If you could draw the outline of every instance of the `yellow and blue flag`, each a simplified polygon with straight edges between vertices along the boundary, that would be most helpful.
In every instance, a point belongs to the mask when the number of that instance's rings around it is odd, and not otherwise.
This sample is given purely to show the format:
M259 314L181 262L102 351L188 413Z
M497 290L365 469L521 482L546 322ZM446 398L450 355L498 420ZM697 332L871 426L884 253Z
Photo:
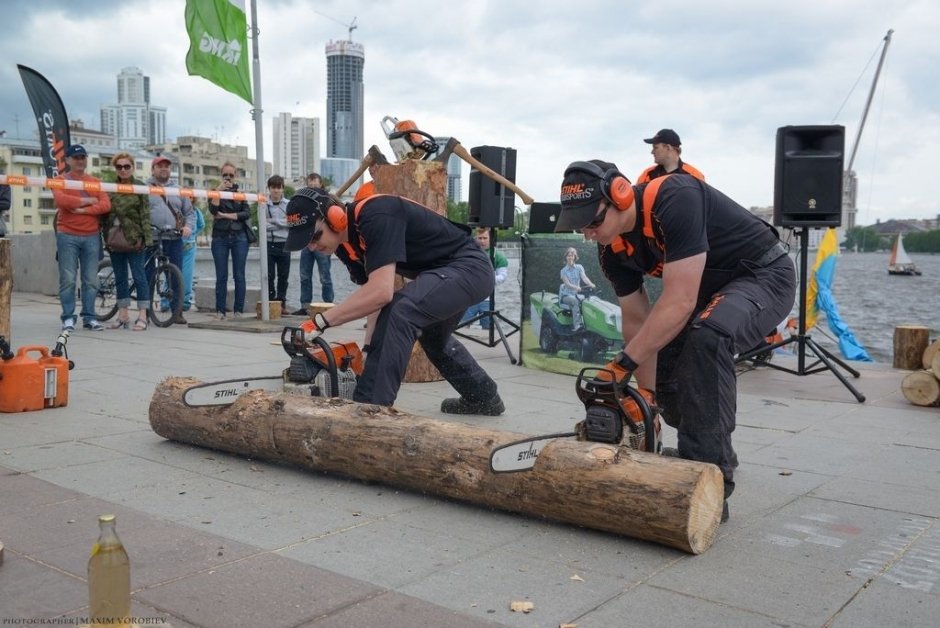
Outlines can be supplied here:
M846 359L858 361L873 361L867 352L861 345L841 317L832 292L832 288L839 251L836 232L834 228L828 228L818 248L812 274L807 287L806 310L806 327L807 331L815 325L820 313L825 315L831 332L836 336L841 352Z

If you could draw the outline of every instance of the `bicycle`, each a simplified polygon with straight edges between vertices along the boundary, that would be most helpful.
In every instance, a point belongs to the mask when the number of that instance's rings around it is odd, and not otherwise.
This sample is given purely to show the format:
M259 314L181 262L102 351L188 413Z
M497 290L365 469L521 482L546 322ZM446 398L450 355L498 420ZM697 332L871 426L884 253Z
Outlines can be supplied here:
M170 234L178 236L180 232L175 229L160 229L153 227L155 248L146 259L145 265L155 262L155 272L149 284L151 306L148 312L149 319L155 326L163 328L169 327L182 312L182 293L176 299L176 307L163 309L163 303L172 304L175 294L174 286L183 286L182 274L179 268L169 260L163 249L163 241L160 236ZM98 290L96 294L95 306L96 318L102 322L109 320L118 312L117 294L111 258L101 259L98 266ZM136 285L132 284L130 299L136 300Z

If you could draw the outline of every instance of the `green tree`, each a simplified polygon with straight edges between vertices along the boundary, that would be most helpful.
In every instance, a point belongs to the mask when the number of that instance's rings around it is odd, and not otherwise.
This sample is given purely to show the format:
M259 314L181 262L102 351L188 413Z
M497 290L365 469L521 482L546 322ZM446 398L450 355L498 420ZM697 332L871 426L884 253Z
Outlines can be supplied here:
M884 237L878 234L873 227L853 227L846 232L846 237L843 246L846 249L861 252L869 252L882 250L886 247L887 241Z

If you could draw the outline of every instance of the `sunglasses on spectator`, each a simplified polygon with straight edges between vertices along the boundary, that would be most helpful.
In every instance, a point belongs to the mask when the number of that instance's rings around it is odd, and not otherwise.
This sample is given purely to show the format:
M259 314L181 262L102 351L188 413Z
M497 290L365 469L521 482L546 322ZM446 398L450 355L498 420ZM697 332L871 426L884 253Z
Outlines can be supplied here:
M120 164L115 166L116 171L117 170L130 170L134 167L133 166L129 164Z
M223 173L222 176L223 179L234 179L235 177L235 175L233 174Z

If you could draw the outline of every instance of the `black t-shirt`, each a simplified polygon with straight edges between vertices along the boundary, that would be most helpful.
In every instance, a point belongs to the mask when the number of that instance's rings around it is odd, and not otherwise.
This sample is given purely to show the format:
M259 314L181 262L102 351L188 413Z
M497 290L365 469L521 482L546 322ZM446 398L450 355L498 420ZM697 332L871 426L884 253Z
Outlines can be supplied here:
M344 247L337 249L337 256L349 269L353 281L360 284L375 270L392 263L396 264L396 272L410 279L424 271L445 266L466 251L473 252L479 248L471 237L469 228L452 222L428 208L408 199L389 195L371 196L357 204L346 207L349 220L349 243L353 252Z
M605 276L611 281L618 296L626 296L642 287L644 273L658 278L662 273L662 265L706 252L707 256L699 297L707 297L737 275L742 260L756 260L778 241L778 234L773 227L711 186L689 175L670 175L663 180L650 214L653 238L643 235L648 216L643 207L643 192L650 183L634 186L637 202L637 223L632 231L621 235L621 241L608 246L599 247L600 264Z

